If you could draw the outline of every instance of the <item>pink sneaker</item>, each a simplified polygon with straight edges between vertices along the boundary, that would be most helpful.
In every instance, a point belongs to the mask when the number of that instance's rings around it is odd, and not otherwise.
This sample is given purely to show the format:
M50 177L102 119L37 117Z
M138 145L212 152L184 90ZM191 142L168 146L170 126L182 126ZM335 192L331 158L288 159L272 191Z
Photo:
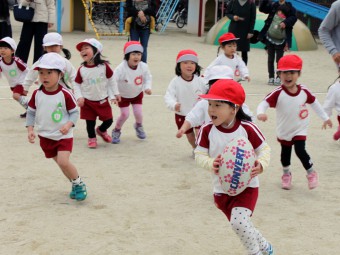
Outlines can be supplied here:
M98 129L100 128L98 126L96 129L96 133L100 136L101 136L104 141L108 143L111 143L112 138L111 137L107 132L108 131L102 132Z
M316 171L314 171L312 172L306 176L308 180L308 185L309 189L313 189L317 187L318 185L318 175Z
M340 127L339 125L337 132L334 133L333 138L335 141L339 140L340 138Z
M289 174L283 174L281 180L282 178L282 189L289 190L291 189L292 176L291 173Z
M97 139L95 138L89 138L88 141L88 148L95 149L97 146Z

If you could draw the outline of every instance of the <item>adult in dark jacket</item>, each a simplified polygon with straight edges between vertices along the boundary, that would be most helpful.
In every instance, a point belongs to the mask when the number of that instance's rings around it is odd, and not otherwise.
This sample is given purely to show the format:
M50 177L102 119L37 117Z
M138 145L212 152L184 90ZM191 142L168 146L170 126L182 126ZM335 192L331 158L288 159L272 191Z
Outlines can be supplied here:
M150 16L156 16L156 0L126 0L127 17L133 17L133 20L130 31L130 37L132 41L140 41L144 49L143 55L141 60L146 63L147 61L147 51L148 43L150 35Z
M229 32L233 33L240 40L237 40L237 50L242 52L242 58L246 65L248 61L248 52L250 49L250 38L253 36L256 17L256 6L254 0L232 0L230 6L227 11L226 16L230 19Z
M0 39L4 38L5 37L12 37L12 30L10 21L10 17L8 0L0 0Z

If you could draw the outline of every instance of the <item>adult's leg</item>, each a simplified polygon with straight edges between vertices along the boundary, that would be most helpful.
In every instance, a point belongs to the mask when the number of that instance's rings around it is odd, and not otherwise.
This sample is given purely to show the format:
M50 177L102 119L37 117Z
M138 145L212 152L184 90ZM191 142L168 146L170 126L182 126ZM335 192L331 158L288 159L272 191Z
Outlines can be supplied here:
M268 61L267 59L268 69L269 78L273 78L275 77L274 70L274 64L275 54L275 50L274 45L268 42L267 45Z
M242 55L241 53L242 57L242 59L245 63L247 66L248 58L248 52L246 51L242 51Z
M35 63L43 54L43 45L42 47L43 41L43 37L47 34L48 30L48 23L42 22L35 22L34 25L34 56L33 63Z
M147 61L147 53L148 43L150 35L150 30L148 29L142 29L144 30L140 30L140 41L142 45L144 50L143 53L141 61L142 61L146 63Z
M20 58L20 59L26 63L28 59L32 41L34 34L34 26L33 22L24 22L22 28L20 38L15 55Z
M284 45L280 45L276 46L276 67L278 62L283 56L284 54Z

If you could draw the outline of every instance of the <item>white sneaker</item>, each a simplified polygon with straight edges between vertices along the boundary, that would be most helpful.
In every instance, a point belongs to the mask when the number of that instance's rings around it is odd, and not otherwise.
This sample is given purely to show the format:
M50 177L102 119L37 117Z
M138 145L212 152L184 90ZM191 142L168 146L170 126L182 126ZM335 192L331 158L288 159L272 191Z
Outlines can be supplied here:
M269 78L268 83L266 84L270 85L274 85L274 78Z
M277 77L274 82L275 87L276 86L280 86L281 85L281 81L279 77Z

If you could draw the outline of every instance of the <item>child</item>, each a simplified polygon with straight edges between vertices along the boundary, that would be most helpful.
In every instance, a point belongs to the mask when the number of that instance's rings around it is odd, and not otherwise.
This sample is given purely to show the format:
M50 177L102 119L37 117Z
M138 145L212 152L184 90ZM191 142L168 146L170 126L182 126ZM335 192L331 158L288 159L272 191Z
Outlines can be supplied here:
M111 138L107 132L108 128L112 125L113 121L112 111L109 100L113 103L116 103L120 101L120 97L116 83L114 79L113 72L109 65L108 61L102 60L101 55L103 48L102 44L94 38L89 38L77 44L76 47L84 61L78 70L75 82L74 90L78 105L80 108L80 118L86 120L86 125L88 136L88 147L94 150L97 146L96 132L105 141L103 142L111 143ZM96 121L97 117L104 122L95 129Z
M66 56L64 60L66 65L65 73L60 81L60 85L69 90L73 93L74 82L76 75L76 71L74 67L68 59L71 57L69 51L63 47L63 43L62 36L56 32L52 32L45 35L43 39L43 43L44 51L48 53L50 52L54 52L59 54L63 51ZM37 80L38 76L38 71L35 70L35 67L39 64L39 60L33 64L33 65L26 76L23 85L25 91L28 91L31 85Z
M236 41L240 38L236 38L233 33L226 33L221 36L218 41L220 45L218 49L218 53L220 48L223 50L224 54L220 54L206 69L206 73L210 71L209 70L212 66L219 65L226 65L232 68L234 72L234 79L237 80L246 80L250 81L249 72L249 71L246 65L242 59L242 58L238 56L236 52L237 50L237 45Z
M195 150L195 158L198 165L212 172L214 198L215 204L227 217L233 229L246 249L249 255L274 254L272 246L260 233L253 225L250 218L254 211L258 197L259 181L257 175L261 173L268 167L270 156L270 149L263 135L256 125L250 121L251 117L244 113L241 107L245 100L245 93L241 85L233 80L225 80L219 80L212 85L207 95L200 95L201 98L208 100L209 104L208 112L212 121L202 126L197 139L197 147ZM241 193L235 196L229 196L223 190L219 181L218 173L221 162L221 153L230 141L239 136L245 136L251 143L257 156L257 159L251 173L252 179L246 189Z
M178 53L176 61L176 67L175 69L176 77L172 79L167 89L166 93L164 97L166 105L170 110L175 111L175 120L179 130L183 124L185 120L185 116L189 113L194 106L198 100L198 94L206 93L207 89L206 83L203 78L199 77L201 68L198 64L198 57L196 51L190 50L183 50ZM195 136L194 132L192 128L189 128L185 133L189 142L193 149L196 147L195 140Z
M334 133L333 138L336 142L337 141L340 139L340 82L338 81L329 87L327 95L325 101L323 105L323 108L330 118L332 114L332 109L335 108L338 114L337 118L339 126L338 127L336 132ZM340 64L339 66L339 73L340 71Z
M137 41L130 41L125 44L124 49L124 59L115 70L115 77L121 97L121 100L118 104L120 111L120 115L117 120L116 125L112 133L112 143L116 144L120 143L121 129L123 125L129 116L129 107L131 103L136 123L135 121L134 127L136 131L136 134L139 139L145 139L146 135L143 128L142 99L143 101L144 91L147 95L151 95L152 76L151 75L147 63L141 62L143 51L143 46Z
M53 158L65 175L72 182L72 189L69 197L78 201L84 200L87 196L86 185L79 176L76 168L69 160L73 145L73 127L76 123L79 116L79 112L74 98L70 92L62 87L59 83L65 69L65 61L58 53L46 53L40 60L36 68L39 72L39 79L42 84L40 88L35 90L28 104L26 124L28 135L28 139L30 143L34 143L35 139L34 126L38 127L38 134L40 141L40 145L45 154L45 158Z
M305 148L309 118L309 112L306 104L310 104L312 108L324 122L323 127L327 125L331 127L332 123L328 116L322 108L315 96L303 85L296 83L300 76L302 67L302 59L296 55L288 55L281 58L278 64L278 72L282 85L266 96L264 100L259 105L257 109L257 119L265 122L268 118L265 112L270 107L276 108L277 112L277 138L281 146L281 162L283 169L282 184L282 188L287 190L291 189L292 176L290 170L291 153L293 144L296 153L307 173L308 185L309 189L313 189L317 187L318 183L318 173L314 170L312 161Z
M5 37L0 40L0 76L2 72L6 78L13 93L12 95L13 99L17 101L21 106L27 109L27 105L29 100L27 97L27 92L22 85L25 77L28 71L28 69L25 63L17 57L13 56L17 46L13 39L9 37ZM20 115L21 119L26 117L26 113Z
M131 25L133 22L133 17L128 17L125 22L125 31L128 36L130 35L130 31ZM149 16L150 18L150 25L149 23L150 29L150 33L151 33L155 32L155 28L156 24L155 17L151 16Z

